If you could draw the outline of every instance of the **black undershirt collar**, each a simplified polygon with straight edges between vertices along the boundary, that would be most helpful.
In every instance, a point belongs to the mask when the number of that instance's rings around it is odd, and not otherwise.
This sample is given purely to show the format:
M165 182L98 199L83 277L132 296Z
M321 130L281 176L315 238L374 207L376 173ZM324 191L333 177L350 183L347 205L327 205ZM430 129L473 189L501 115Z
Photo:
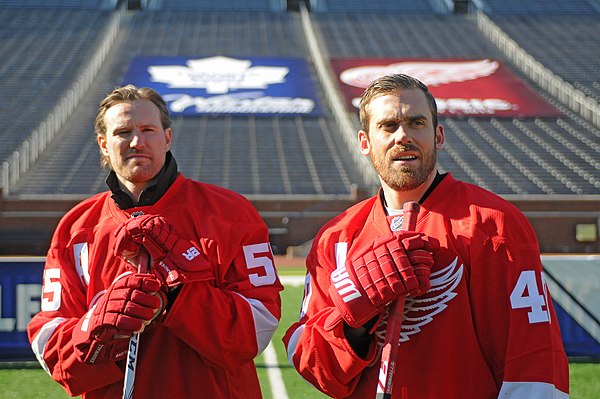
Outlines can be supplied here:
M436 175L433 181L426 191L417 203L422 204L426 199L443 179L443 178L447 176L447 173L440 174L439 171L436 171ZM386 207L387 209L387 204L383 190L381 190L381 194L380 196L385 209Z
M120 209L124 210L138 206L154 205L164 194L176 179L179 173L177 163L169 150L165 159L165 164L155 179L155 183L145 189L140 196L139 203L136 205L130 196L120 187L118 179L115 172L111 170L106 179L106 183L112 193L111 197Z

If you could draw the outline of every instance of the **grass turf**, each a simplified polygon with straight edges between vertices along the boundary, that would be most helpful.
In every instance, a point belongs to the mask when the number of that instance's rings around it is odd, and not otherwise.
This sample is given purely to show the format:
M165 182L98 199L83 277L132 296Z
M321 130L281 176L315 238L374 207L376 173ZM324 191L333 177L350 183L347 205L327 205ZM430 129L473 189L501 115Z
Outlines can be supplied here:
M289 398L316 399L326 398L326 396L319 392L302 379L293 368L289 366L281 338L289 326L297 320L302 298L303 286L287 286L282 293L282 316L280 325L273 338L273 342L281 372ZM68 398L67 394L40 368L28 369L12 369L0 368L0 399L9 399ZM570 363L571 399L591 399L600 398L600 363ZM268 379L268 370L262 355L256 359L257 369L265 399L279 399L273 397ZM280 275L303 275L304 270L301 264L288 266L280 269Z

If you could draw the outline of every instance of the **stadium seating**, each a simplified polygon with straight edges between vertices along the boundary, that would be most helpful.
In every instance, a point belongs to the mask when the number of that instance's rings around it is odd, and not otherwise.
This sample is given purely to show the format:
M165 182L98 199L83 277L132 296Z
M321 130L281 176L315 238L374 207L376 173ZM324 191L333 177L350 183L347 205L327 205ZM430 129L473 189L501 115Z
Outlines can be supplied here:
M598 130L561 106L551 98L546 98L565 113L565 118L504 121L492 121L497 125L505 126L504 130L521 139L534 135L539 147L533 152L519 142L490 145L503 132L497 130L490 121L477 121L471 117L464 121L456 119L443 118L441 122L446 126L446 150L440 153L440 167L458 174L456 169L462 169L461 174L464 179L481 185L499 194L597 194L600 188L597 165L592 159L598 158L597 146L588 146L600 138ZM314 14L330 57L387 57L410 58L495 58L510 66L511 62L481 34L469 16L455 15L411 15L341 12ZM514 66L512 71L527 80ZM598 55L591 63L598 68ZM558 162L561 166L553 169L549 166ZM564 143L556 142L556 137L561 137ZM563 130L564 125L570 126L568 131ZM540 148L538 143L549 143ZM536 129L529 129L528 125L533 125ZM577 43L573 36L571 43Z
M54 9L58 8L65 9L92 9L113 8L116 3L116 0L0 0L0 7L11 7L23 9L23 8L42 9Z
M598 74L599 55L600 51L596 44L600 38L600 2L583 0L531 0L527 1L511 0L483 0L478 2L484 12L521 47L547 68L582 92L596 101L600 101L600 78Z
M489 14L509 14L513 15L517 14L528 15L556 15L560 16L571 15L599 14L600 10L600 6L597 2L584 0L529 0L525 1L521 0L482 0L477 2L483 5L483 10Z
M194 0L163 0L160 8L164 10L209 10L213 11L217 10L224 11L238 10L249 11L281 11L285 10L285 5L286 1L274 0L246 0L242 1L236 0L204 0L200 1Z
M134 56L144 54L209 56L218 54L241 56L294 56L309 59L298 16L292 13L264 11L272 6L270 1L248 1L245 12L231 11L237 6L228 2L194 2L169 0L162 2L161 10L137 12L127 17L114 49L93 85L60 134L10 192L17 194L87 194L104 190L104 172L99 172L92 126L98 100L112 87L121 83L123 71ZM174 152L184 173L190 177L231 188L246 194L341 194L350 192L356 172L348 151L336 144L339 133L332 117L318 118L203 117L174 119ZM447 133L447 151L440 153L440 167L466 180L480 184L500 194L594 194L598 193L598 129L562 107L565 117L548 120L503 120L443 119ZM2 71L20 69L11 75L2 72L3 85L13 102L1 109L3 120L9 121L1 136L0 159L5 159L50 110L56 97L69 87L76 72L84 65L108 22L110 12L64 9L69 1L55 1L55 9L34 8L23 10L7 6L1 9L0 18L15 29L16 34L7 35ZM511 63L496 47L486 40L468 16L435 13L428 2L372 2L370 8L392 7L389 12L364 12L364 2L340 2L329 0L325 11L313 13L312 17L319 29L324 47L330 57L365 57L498 58L511 68ZM592 93L598 60L593 49L561 43L597 42L597 25L584 22L570 29L560 18L535 16L511 15L509 2L481 2L497 16L495 22L544 64ZM528 33L528 18L543 18L544 23L535 24L536 34ZM11 118L25 109L31 118ZM531 9L549 10L539 1ZM82 4L99 8L102 4L90 1ZM31 57L23 43L28 43L35 56Z
M383 12L406 13L432 13L437 12L441 8L449 11L448 7L444 7L443 1L425 1L403 0L372 0L368 1L358 0L320 0L312 2L313 6L312 9L317 12L343 12L347 11L354 12ZM439 3L438 8L434 8L435 3Z
M330 108L327 86L322 85L304 33L303 14L285 11L285 2L268 0L222 1L161 0L142 2L148 7L128 12L113 7L127 3L105 0L73 2L69 0L23 1L0 0L0 117L4 123L0 135L0 163L5 171L25 162L25 155L15 159L14 151L22 151L24 141L35 147L30 134L44 124L60 126L36 161L10 185L10 199L81 198L106 189L93 130L98 101L122 81L131 59L140 55L170 56L297 57L307 60L325 114L318 117L203 116L191 118L173 117L174 142L173 151L184 174L191 178L227 187L246 195L267 198L333 197L354 198L357 186L363 195L377 188L362 175L353 149L349 148L337 120L339 112ZM376 1L370 2L323 0L311 2L310 20L317 30L317 38L326 62L331 58L365 57L406 58L495 58L564 114L553 118L441 118L446 130L446 148L438 154L439 167L465 181L476 183L501 195L598 195L600 191L600 128L542 88L482 31L475 14L453 14L449 1ZM598 45L599 20L597 4L586 0L560 1L516 1L482 0L475 2L506 35L544 66L589 97L598 99L600 60ZM81 93L63 123L51 117L53 108L80 85ZM86 87L78 83L83 69L90 69L90 59L101 60ZM350 115L354 131L359 128L356 113ZM273 219L284 220L279 213ZM283 231L287 226L274 226Z
M44 9L0 8L0 60L0 95L2 105L0 109L0 118L3 122L3 128L0 132L0 160L5 160L18 146L45 118L57 104L58 100L70 89L76 76L86 66L101 38L104 30L110 21L111 13L107 11L72 9Z
M68 121L60 138L56 139L12 192L19 195L41 193L64 194L93 193L104 190L103 173L98 172L98 156L95 141L91 140L93 121L99 99L112 87L120 83L123 71L135 54L212 56L216 54L307 57L297 16L291 14L268 12L188 11L164 9L137 13L132 17L119 51L115 53L84 102L75 112L78 117ZM276 118L214 117L178 118L174 119L175 142L173 150L184 174L193 178L230 188L246 194L350 194L354 167L345 153L341 153L336 142L335 127L328 118Z
M17 194L88 194L104 189L103 172L98 172L96 144L90 139L97 100L121 81L123 71L135 54L208 56L217 54L308 57L298 17L290 13L268 11L275 2L254 0L245 2L195 2L183 0L164 0L157 11L143 11L127 17L119 42L97 79L60 134L10 192ZM178 157L182 171L191 177L228 187L247 194L299 194L348 193L355 173L348 151L336 144L338 132L331 117L320 118L274 118L212 117L175 119L176 140L173 151ZM597 149L588 145L597 139L598 130L566 111L566 118L533 122L534 129L528 128L529 121L476 121L447 120L447 152L440 155L440 167L501 194L554 193L597 193L599 188L595 175ZM12 8L10 1L5 0L0 17L15 28L2 48L5 61L1 67L6 72L19 65L14 74L1 73L7 106L1 108L3 119L10 121L1 134L0 159L6 159L51 109L53 99L69 88L77 72L85 64L109 20L107 11L93 10L107 5L101 1L78 2L85 10L68 9L75 4L66 0L49 2L55 7L49 10L33 0L26 1L27 10ZM321 11L312 15L330 57L368 57L497 58L511 65L499 50L485 39L468 16L435 13L430 2L343 2L328 0L321 3ZM563 7L575 12L593 13L594 7L585 8L582 1L569 8L563 2L545 3L539 0L535 4L489 1L481 2L504 30L549 68L570 79L591 95L595 90L598 60L592 48L568 45L598 34L597 18L574 23L544 14ZM7 117L17 109L26 110L33 116L23 120ZM540 146L539 142L556 141L555 136L567 135L561 143ZM544 23L531 24L531 18L544 18ZM239 154L240 143L252 150ZM235 7L244 7L244 13L232 11ZM530 34L530 24L535 27L535 35ZM550 166L557 162L562 166L557 169ZM519 12L518 18L505 14ZM555 172L566 167L573 171Z
M600 13L593 14L576 15L569 14L563 15L491 15L491 19L526 51L542 64L589 96L600 102L600 73L598 73L600 51L597 46L600 41Z

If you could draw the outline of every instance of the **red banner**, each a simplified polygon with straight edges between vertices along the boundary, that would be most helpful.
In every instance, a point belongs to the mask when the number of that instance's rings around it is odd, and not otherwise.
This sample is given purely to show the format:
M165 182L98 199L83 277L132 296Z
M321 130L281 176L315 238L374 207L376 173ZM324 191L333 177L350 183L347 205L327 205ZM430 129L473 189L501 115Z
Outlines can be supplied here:
M497 60L489 59L470 60L466 59L398 59L338 58L330 61L351 112L357 112L359 99L365 88L375 79L386 74L401 73L415 77L427 85L436 99L440 116L532 117L554 117L561 116L561 112L547 102L523 81L512 73Z

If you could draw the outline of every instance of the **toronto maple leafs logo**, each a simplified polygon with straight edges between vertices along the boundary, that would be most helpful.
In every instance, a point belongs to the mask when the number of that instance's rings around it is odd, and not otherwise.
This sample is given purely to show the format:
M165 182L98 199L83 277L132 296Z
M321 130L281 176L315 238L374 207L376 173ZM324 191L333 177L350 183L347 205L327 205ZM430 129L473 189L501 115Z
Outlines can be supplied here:
M133 84L139 87L149 87L157 91L167 103L170 114L186 116L228 114L241 115L280 115L284 116L301 115L321 116L322 111L319 105L311 73L305 60L297 57L229 57L220 55L200 58L192 58L181 56L138 56L132 60L123 80L123 84Z
M409 340L411 335L419 333L423 327L433 321L434 317L446 309L449 302L458 294L454 291L462 280L464 267L462 264L458 265L458 257L452 263L438 271L431 273L430 281L431 285L429 291L425 295L418 297L406 297L406 299L399 343L405 342ZM387 326L387 322L383 322L376 332L379 346L382 346L385 335L385 331Z
M165 84L170 88L188 88L205 89L207 93L216 94L227 93L232 90L243 89L265 89L270 85L284 82L286 76L289 72L289 68L280 66L252 66L251 60L243 60L220 56L199 59L191 59L187 61L185 66L181 65L153 65L148 67L148 71L151 76L152 81Z

